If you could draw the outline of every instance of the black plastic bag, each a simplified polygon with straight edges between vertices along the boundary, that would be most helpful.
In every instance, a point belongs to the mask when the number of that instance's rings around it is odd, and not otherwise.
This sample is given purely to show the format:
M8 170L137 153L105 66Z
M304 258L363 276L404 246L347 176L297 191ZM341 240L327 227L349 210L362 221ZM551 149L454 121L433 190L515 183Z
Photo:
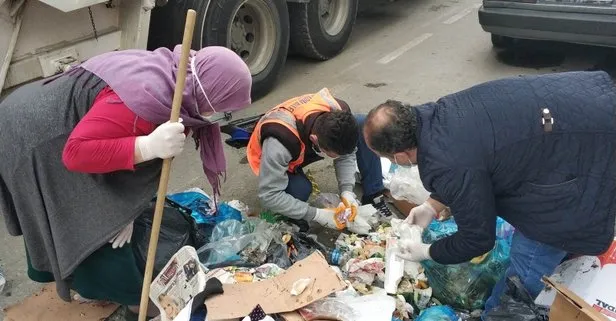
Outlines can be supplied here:
M277 264L281 269L286 269L293 265L294 263L307 257L312 254L315 250L319 250L325 255L331 250L316 240L316 238L308 234L301 232L291 234L291 238L289 242L285 244L278 242L273 242L269 247L267 253L267 262Z
M500 299L500 305L492 310L487 312L482 321L547 321L549 310L546 308L535 305L534 301L522 284L519 277L515 276L507 279L506 281L507 289Z
M186 209L170 200L166 199L156 254L153 277L157 276L175 253L183 247L188 245L197 248L201 246L205 243L205 237L200 233L196 223L195 223L190 214L190 209ZM137 265L141 272L144 273L145 269L153 219L156 204L152 202L149 208L144 211L141 216L135 220L132 241L133 251Z

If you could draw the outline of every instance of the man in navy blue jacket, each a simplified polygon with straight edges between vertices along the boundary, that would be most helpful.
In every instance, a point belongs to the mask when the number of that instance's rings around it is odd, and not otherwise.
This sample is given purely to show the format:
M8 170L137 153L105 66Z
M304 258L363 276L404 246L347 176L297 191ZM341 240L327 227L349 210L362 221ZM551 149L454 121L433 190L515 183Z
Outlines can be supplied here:
M394 101L388 101L371 111L365 123L364 132L368 145L381 156L403 166L418 166L423 185L433 194L427 202L413 209L406 222L425 226L446 206L450 207L459 229L455 234L429 245L418 242L405 242L402 255L405 259L415 261L430 259L443 264L461 263L486 253L494 247L496 215L501 216L516 228L511 249L511 263L506 276L518 275L530 294L536 297L543 288L540 277L551 274L567 253L594 255L602 254L613 241L616 203L616 87L605 72L571 72L538 76L513 77L484 83L442 98L436 102L413 107ZM496 306L505 286L504 278L496 286L486 305L486 311Z

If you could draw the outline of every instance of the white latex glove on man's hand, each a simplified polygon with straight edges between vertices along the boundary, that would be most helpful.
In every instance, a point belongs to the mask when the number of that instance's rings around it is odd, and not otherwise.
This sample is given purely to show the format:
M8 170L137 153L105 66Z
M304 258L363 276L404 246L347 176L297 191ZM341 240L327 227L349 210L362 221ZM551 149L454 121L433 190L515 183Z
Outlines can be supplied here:
M131 222L114 237L108 242L113 244L112 245L113 250L114 249L123 247L126 243L130 243L132 237L133 231L133 222Z
M399 252L397 253L398 257L408 261L416 262L420 262L426 260L432 260L429 251L430 245L419 241L408 239L401 239L398 244Z
M178 155L183 151L186 135L184 134L185 128L180 119L179 121L174 123L167 122L157 127L153 132L146 136L141 136L137 138L135 143L139 149L143 161L148 161L157 158L166 159L174 157Z
M365 235L369 233L373 227L377 227L379 220L378 215L378 210L371 205L359 206L358 210L357 215L354 221L349 221L345 224L347 228L350 232L361 235Z
M320 225L327 228L332 229L340 230L344 229L346 225L345 222L347 221L338 219L341 215L343 211L347 210L343 203L340 203L338 207L336 208L317 209L316 216L315 214L314 221Z
M341 193L341 199L343 203L346 207L351 209L351 214L349 218L348 219L349 222L353 222L357 216L358 210L360 206L360 202L358 201L356 196L353 192L349 191L346 191Z
M421 237L423 230L424 229L417 225L402 225L398 230L399 236L400 238L397 244L398 251L397 256L405 260L415 262L420 262L426 260L431 260L431 257L429 253L430 245L423 243Z
M427 228L428 226L437 215L436 211L429 202L425 202L420 205L413 208L404 222L410 225L418 225L423 228Z

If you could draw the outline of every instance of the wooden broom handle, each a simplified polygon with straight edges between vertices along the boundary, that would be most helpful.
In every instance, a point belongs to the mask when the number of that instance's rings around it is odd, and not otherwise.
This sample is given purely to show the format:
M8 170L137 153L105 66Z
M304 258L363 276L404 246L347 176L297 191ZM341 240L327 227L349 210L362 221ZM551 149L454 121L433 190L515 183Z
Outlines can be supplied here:
M161 173L156 202L155 211L149 244L144 278L139 311L139 321L146 321L149 302L149 296L151 283L153 276L154 265L165 201L169 181L171 166L171 159L164 159ZM187 13L186 20L181 49L181 56L179 61L177 78L171 111L170 122L178 122L180 113L184 89L186 80L187 70L196 17L196 11L190 9Z

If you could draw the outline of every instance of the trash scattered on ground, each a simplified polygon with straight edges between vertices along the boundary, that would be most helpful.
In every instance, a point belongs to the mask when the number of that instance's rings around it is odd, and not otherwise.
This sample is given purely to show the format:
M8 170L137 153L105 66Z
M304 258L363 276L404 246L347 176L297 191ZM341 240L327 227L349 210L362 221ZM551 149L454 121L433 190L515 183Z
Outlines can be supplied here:
M305 259L296 263L283 273L272 279L251 283L224 284L224 294L216 296L206 300L209 320L222 320L236 318L242 318L248 315L257 304L261 305L266 313L270 314L293 311L326 297L330 294L344 289L348 286L329 265L320 252L315 252ZM300 295L294 296L290 293L296 281L312 277L313 281Z

